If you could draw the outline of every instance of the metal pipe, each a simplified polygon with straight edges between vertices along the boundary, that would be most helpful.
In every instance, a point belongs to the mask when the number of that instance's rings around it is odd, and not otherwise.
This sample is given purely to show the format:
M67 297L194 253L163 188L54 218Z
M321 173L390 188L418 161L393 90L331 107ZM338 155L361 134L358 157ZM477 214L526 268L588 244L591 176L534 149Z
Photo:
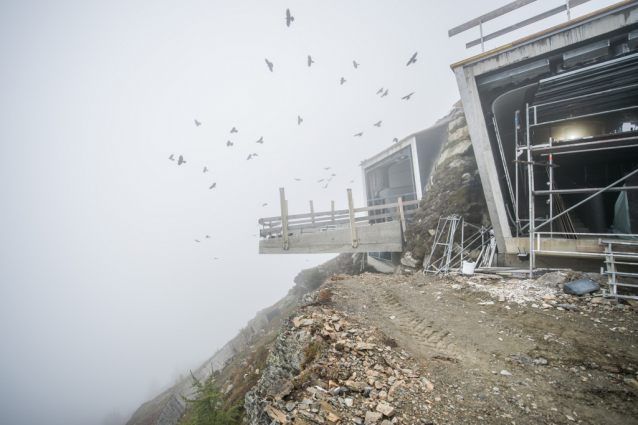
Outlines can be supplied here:
M482 20L479 16L479 18L480 36L482 52L484 52L484 48L483 31L482 24Z
M554 167L549 166L549 189L552 190L554 189L553 180ZM553 195L549 195L549 218L552 219L553 213ZM553 164L553 157L550 153L549 160L549 165ZM553 229L553 220L550 224L550 236ZM550 148L551 148L553 139L551 136L549 139Z
M600 188L585 188L583 189L574 189L552 190L545 190L535 191L534 194L537 195L560 194L564 194L585 193L595 192L601 190ZM613 187L607 190L609 192L620 192L628 190L638 190L638 186L629 186L625 187Z
M578 153L584 153L600 151L608 150L621 149L633 148L638 147L638 143L634 145L614 146L601 147L601 148L584 149L571 151L559 152L555 152L556 155L560 155ZM541 154L541 156L545 156L549 154Z
M603 192L611 188L617 184L625 180L638 172L638 168L633 171L615 182L604 188L599 190L595 193L582 201L567 209L550 220L554 220L586 202ZM549 222L549 220L532 229L530 225L530 233L534 233L533 232ZM530 194L530 197L533 197L533 194Z
M614 112L616 112L638 108L638 104L630 107L622 108L595 113L566 118L558 120L544 122L542 123L535 123L529 126L532 127L539 126L549 124L560 122L569 121L588 117L602 115Z
M528 178L529 200L529 222L534 224L535 217L534 206L533 183L533 166L531 165L532 159L531 154L530 135L529 128L530 130L529 117L529 104L526 104L526 113L527 121L526 119L527 129L526 140L527 144ZM529 263L530 261L529 270L530 278L534 277L533 271L535 262L534 245L534 226L530 224L529 237L529 244L530 254Z
M621 90L625 90L629 88L638 87L638 84L631 84L631 85L620 87L609 89L603 91L577 96L570 98L562 99L554 101L536 105L536 107L541 107L559 103L571 101L588 97L595 96L615 91Z
M502 161L504 171L509 192L511 201L515 203L515 198L512 187L510 178L507 164L498 128L497 122L495 117L493 117L493 123L496 137L500 154Z
M566 5L567 19L568 21L571 20L570 13L570 0L566 0Z
M519 236L520 232L519 204L518 171L518 163L515 163L515 213L517 237ZM515 113L515 151L516 159L518 159L518 142L519 120L519 109Z

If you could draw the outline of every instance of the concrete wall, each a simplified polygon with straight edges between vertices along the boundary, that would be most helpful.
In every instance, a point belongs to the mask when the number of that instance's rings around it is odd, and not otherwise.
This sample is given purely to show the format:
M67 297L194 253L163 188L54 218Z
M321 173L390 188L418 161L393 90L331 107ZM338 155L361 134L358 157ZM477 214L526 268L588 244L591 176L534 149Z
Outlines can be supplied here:
M266 239L259 242L259 254L292 254L333 253L380 252L397 252L402 251L402 235L399 221L390 222L356 227L358 244L356 248L352 247L351 233L349 228L340 229L332 231L289 236L289 250L283 250L283 238Z

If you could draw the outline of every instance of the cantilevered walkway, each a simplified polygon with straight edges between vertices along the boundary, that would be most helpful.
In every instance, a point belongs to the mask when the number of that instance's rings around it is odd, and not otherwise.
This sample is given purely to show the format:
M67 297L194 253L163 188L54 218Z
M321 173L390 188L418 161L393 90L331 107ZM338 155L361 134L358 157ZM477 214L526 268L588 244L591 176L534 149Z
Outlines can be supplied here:
M314 212L312 201L310 201L311 213L289 215L284 189L280 188L281 217L262 218L258 221L263 227L260 231L261 240L259 246L259 254L296 254L362 252L399 252L403 251L404 234L406 227L406 219L418 210L418 201L403 202L399 197L396 203L375 205L370 207L354 208L351 189L348 189L348 210L334 210L334 200L332 204L332 210L325 212Z

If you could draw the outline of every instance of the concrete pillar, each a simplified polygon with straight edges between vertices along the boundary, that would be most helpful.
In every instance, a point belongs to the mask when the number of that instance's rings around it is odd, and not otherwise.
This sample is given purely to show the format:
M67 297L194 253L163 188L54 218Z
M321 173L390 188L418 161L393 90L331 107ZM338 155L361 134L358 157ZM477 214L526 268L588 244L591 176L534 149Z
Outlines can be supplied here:
M454 69L466 119L480 175L488 210L496 238L499 252L506 252L505 238L512 238L505 207L505 202L500 186L494 158L491 147L476 83L471 65L466 68L460 66Z

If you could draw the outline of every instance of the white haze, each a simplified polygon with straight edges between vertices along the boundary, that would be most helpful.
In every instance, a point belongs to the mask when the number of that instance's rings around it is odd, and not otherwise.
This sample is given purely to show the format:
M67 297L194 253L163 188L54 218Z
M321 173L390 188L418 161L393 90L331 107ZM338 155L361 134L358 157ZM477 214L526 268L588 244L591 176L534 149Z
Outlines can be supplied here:
M316 211L328 210L333 199L338 209L346 207L346 188L353 188L357 206L362 203L360 162L390 145L392 140L429 127L460 98L450 64L480 52L480 46L466 51L464 44L478 36L478 28L449 40L447 30L508 1L255 1L2 1L0 11L0 424L99 424L113 408L127 415L182 373L198 366L237 333L255 313L285 296L299 270L322 263L335 255L258 256L258 218L279 215L278 188L285 187L291 214L309 211L308 201L313 199ZM487 33L564 3L560 0L543 0L484 25ZM565 20L563 14L486 44L489 49ZM613 1L594 0L573 10L574 18L608 5ZM337 175L324 190L317 181L333 173ZM284 18L288 7L296 20L287 29ZM183 155L187 163L179 167L167 157ZM418 50L417 63L406 68L407 60ZM383 86L390 94L382 99L374 93ZM310 69L305 62L309 54L316 61ZM274 62L274 72L269 72L264 59ZM399 99L415 91L410 101ZM250 152L259 156L247 162Z

